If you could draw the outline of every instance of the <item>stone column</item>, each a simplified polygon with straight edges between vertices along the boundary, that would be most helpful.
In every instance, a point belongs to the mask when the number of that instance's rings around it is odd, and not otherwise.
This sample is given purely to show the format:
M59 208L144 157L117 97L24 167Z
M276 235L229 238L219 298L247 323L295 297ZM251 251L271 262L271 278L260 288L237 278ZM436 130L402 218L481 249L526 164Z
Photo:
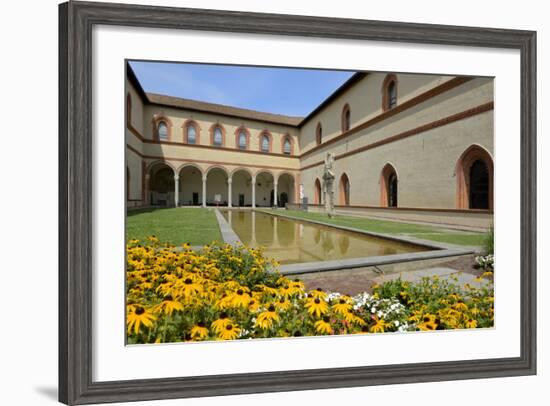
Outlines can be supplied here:
M256 180L255 176L253 177L252 178L252 208L256 208L256 193L255 188L256 184Z
M202 207L206 207L206 188L207 176L205 175L203 175L202 180Z
M273 204L275 208L276 207L278 206L278 201L277 203L278 197L278 193L277 186L278 186L277 182L274 182L274 200Z
M228 207L231 208L232 206L232 178L228 178Z
M179 175L175 175L174 178L175 187L174 188L174 199L175 207L178 207L179 205Z

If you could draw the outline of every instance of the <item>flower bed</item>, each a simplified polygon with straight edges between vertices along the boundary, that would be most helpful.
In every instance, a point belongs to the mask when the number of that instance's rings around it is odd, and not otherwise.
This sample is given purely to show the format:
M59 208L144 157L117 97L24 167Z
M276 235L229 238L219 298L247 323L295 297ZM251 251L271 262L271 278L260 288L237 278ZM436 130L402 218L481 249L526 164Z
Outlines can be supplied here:
M386 332L462 328L487 327L492 325L493 294L490 288L459 287L448 282L428 279L416 285L397 280L374 288L373 294L363 293L353 297L319 289L307 291L299 279L290 280L276 272L277 264L264 258L261 250L227 245L206 246L197 253L185 245L179 248L169 245L161 245L155 237L149 237L146 242L130 241L127 246L127 336L129 344L208 340L215 340Z

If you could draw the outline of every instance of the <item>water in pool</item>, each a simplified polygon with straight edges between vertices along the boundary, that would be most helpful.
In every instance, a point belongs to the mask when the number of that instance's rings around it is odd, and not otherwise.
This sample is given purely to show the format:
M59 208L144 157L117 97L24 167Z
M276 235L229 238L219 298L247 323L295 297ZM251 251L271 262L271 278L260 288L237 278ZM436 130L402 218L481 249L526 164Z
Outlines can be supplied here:
M427 248L419 246L342 230L331 227L279 217L265 213L249 210L226 210L221 212L240 239L244 244L255 248L264 247L265 256L276 259L280 264L287 264L376 256L425 251Z

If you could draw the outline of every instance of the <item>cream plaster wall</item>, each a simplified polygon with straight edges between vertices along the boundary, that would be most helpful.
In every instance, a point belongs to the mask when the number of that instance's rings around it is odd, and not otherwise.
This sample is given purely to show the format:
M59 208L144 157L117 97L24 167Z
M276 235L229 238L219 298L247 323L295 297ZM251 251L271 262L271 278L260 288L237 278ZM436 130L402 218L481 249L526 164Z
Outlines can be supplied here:
M300 136L301 151L305 152L316 146L316 130L318 122L322 124L323 132L323 143L341 134L341 116L343 108L346 103L350 105L351 128L382 113L382 88L383 82L387 75L386 73L369 73L361 80L333 101L304 124L301 129ZM397 103L402 103L440 84L452 79L452 77L427 75L397 74Z

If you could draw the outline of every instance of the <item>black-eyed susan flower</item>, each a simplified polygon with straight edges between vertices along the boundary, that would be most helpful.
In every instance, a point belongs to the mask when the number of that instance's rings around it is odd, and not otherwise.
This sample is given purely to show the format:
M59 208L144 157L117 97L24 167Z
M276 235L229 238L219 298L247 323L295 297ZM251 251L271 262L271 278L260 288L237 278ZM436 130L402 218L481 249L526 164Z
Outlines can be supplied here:
M222 339L223 340L232 340L237 339L242 330L236 325L231 323L226 325L223 329L218 332L218 338Z
M267 310L259 314L256 320L255 325L263 329L268 329L272 327L274 323L279 322L280 318L276 311L275 307L272 303Z
M277 310L284 312L289 310L292 306L292 304L289 300L284 297L283 297L274 303Z
M199 322L199 323L191 328L191 332L190 332L192 340L203 340L208 337L209 333L209 331L206 327L204 322Z
M135 334L139 334L140 326L143 325L149 328L153 326L153 321L156 320L156 317L144 308L141 306L135 306L134 310L129 312L127 315L127 319L128 333L130 333L133 329Z
M327 296L326 292L324 292L322 288L317 288L317 289L309 291L308 294L309 297L314 298L325 299Z
M154 312L157 312L166 314L170 316L175 311L179 311L183 310L184 306L179 302L174 300L172 296L168 295L164 297L163 301L154 308Z
M220 312L219 318L212 323L211 327L214 332L218 333L225 328L228 324L232 324L232 323L231 319L229 319L226 313L222 312L221 314Z
M309 314L314 315L317 317L320 317L328 312L328 303L323 300L317 297L313 298L309 298L304 306L308 311Z
M322 318L324 319L319 320L314 323L314 325L316 332L323 334L332 334L333 330L331 325L330 322L330 318L326 316Z
M251 298L249 294L245 291L245 288L239 288L236 292L229 296L229 299L232 306L237 307L243 307L243 308L247 307L249 302Z
M476 319L470 318L466 320L465 323L464 323L467 328L476 328L478 324Z
M352 307L352 305L346 299L342 297L342 298L338 299L336 303L331 306L335 313L339 314L339 315L343 316L347 314L351 311Z
M370 332L375 333L383 333L387 327L387 324L383 319L375 318L375 322L374 324L370 326Z

